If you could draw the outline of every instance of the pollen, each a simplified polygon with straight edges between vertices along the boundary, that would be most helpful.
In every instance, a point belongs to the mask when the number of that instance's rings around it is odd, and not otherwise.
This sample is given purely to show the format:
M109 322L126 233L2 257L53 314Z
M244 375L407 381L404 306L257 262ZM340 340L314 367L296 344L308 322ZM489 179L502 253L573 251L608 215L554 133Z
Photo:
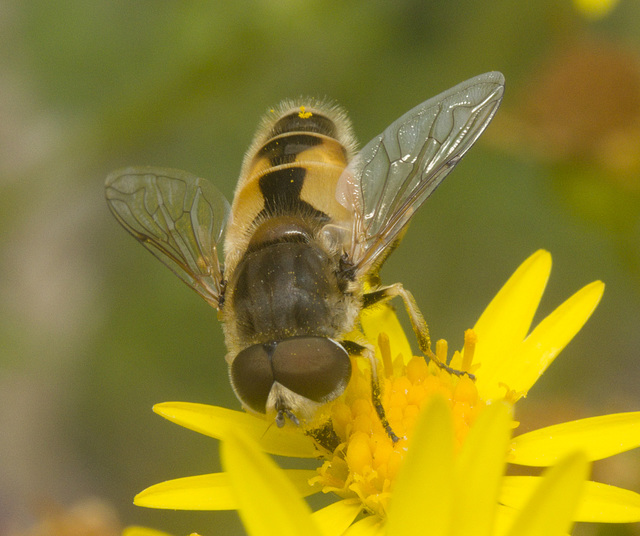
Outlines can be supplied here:
M392 358L388 341L383 333L379 341L383 366L382 403L391 429L401 439L394 443L383 427L371 400L371 384L368 370L355 364L353 377L345 393L331 406L331 421L340 443L325 459L311 483L321 486L324 492L333 492L346 499L352 498L359 499L366 511L385 519L395 479L402 464L418 415L434 396L439 395L449 402L453 412L456 448L460 448L466 437L470 427L485 404L478 395L474 380L467 375L452 374L421 356L414 356L407 360L400 355ZM465 364L471 369L474 350L466 350L476 342L470 332L465 339ZM435 358L446 363L447 341L437 341Z
M298 114L299 117L303 119L305 119L309 118L313 115L312 112L307 112L305 106L300 106L300 111Z

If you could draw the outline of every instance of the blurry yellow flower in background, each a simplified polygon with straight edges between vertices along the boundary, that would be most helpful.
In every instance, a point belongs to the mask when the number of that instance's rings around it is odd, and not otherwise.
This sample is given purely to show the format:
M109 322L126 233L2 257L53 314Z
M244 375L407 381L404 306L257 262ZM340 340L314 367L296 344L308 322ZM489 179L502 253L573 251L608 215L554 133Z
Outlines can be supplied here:
M169 534L164 532L144 527L132 526L127 528L123 531L122 536L170 536Z
M5 511L0 518L0 533L4 536L119 536L122 532L122 527L114 506L105 500L97 497L83 498L68 506L52 501L39 501L31 512L33 521L26 529L7 522ZM139 534L136 536L152 536ZM156 533L154 536L163 536Z
M172 536L165 532L152 529L146 527L136 526L132 526L127 528L122 532L122 536ZM196 533L192 533L188 536L200 536Z
M136 497L135 504L155 508L202 510L237 509L249 534L357 535L362 534L538 534L565 533L575 521L623 522L640 521L640 494L587 480L587 463L640 446L640 413L610 415L556 425L511 438L513 404L527 392L588 319L601 298L604 286L600 281L589 284L571 297L528 333L550 273L551 256L540 250L525 261L491 302L474 327L465 334L464 348L452 356L451 367L475 374L476 380L451 374L423 358L412 357L408 343L393 312L385 306L362 314L362 330L375 346L383 366L383 402L389 423L401 440L394 443L383 428L372 405L368 372L357 359L354 363L354 375L345 394L326 407L327 427L301 429L290 425L280 430L249 414L206 405L175 402L156 405L153 410L173 422L223 441L220 455L225 472L177 479L149 487ZM281 470L265 453L302 458L320 458L323 462L317 470ZM505 463L551 468L541 477L504 476ZM313 514L303 498L319 491L335 493L340 499ZM447 361L447 343L438 341L434 360Z
M618 0L572 0L576 9L588 18L597 19L603 18L607 15L614 9L618 2Z

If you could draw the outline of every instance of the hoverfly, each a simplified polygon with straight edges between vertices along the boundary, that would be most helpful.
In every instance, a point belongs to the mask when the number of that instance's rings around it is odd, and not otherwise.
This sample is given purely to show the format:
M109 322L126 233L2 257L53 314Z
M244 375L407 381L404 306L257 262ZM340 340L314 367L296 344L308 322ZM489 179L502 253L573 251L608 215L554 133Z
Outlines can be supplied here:
M350 355L362 355L371 361L374 404L391 437L397 439L386 423L380 400L373 349L343 337L356 327L360 310L399 296L403 300L422 351L429 356L430 342L427 325L411 294L399 283L382 287L377 274L386 257L396 247L411 218L487 127L502 100L505 78L495 71L469 79L405 113L356 154L350 121L339 107L310 99L286 101L266 115L245 157L231 208L212 184L187 172L153 167L133 167L114 172L105 181L108 206L123 227L218 311L224 329L230 378L234 390L244 408L255 413L274 415L279 427L288 419L296 424L312 419L320 406L337 398L345 389L352 372ZM218 258L224 232L224 264Z

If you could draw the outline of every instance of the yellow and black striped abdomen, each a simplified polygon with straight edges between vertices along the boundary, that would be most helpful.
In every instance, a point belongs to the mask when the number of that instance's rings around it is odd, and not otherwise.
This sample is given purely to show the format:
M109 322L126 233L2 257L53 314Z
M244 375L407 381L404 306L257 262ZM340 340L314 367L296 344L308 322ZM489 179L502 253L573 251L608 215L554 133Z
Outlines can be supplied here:
M283 216L299 218L313 227L335 221L341 221L348 217L345 209L336 200L335 192L338 179L348 162L353 145L349 128L338 111L334 109L306 111L306 107L298 107L265 123L247 154L232 206L231 223L227 235L227 266L234 266L246 248L256 228L268 219Z

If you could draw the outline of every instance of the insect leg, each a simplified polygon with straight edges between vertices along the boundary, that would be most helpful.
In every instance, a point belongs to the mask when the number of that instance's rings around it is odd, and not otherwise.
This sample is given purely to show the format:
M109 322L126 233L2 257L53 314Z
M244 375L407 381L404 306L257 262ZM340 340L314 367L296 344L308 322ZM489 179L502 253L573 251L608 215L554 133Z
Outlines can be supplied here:
M381 423L387 434L395 444L400 438L394 432L387 419L383 405L382 406L380 383L377 372L377 365L374 351L370 348L351 341L341 341L341 343L350 355L367 358L370 364L371 370L371 382L372 402Z
M446 363L441 362L431 350L431 340L427 324L413 296L409 291L405 289L401 283L397 283L384 287L380 287L375 290L364 295L363 300L363 307L365 308L379 303L383 303L397 296L402 299L409 317L412 327L417 338L419 347L425 356L432 361L439 367L452 374L459 376L466 375L472 379L476 379L472 374L449 367Z
M420 349L426 356L432 356L431 347L431 341L427 324L423 316L418 307L414 297L409 291L405 289L401 283L397 283L384 287L380 287L373 291L364 295L363 300L363 307L366 308L375 304L388 301L397 296L401 297L405 305L406 310L409 316L412 327L416 335Z

